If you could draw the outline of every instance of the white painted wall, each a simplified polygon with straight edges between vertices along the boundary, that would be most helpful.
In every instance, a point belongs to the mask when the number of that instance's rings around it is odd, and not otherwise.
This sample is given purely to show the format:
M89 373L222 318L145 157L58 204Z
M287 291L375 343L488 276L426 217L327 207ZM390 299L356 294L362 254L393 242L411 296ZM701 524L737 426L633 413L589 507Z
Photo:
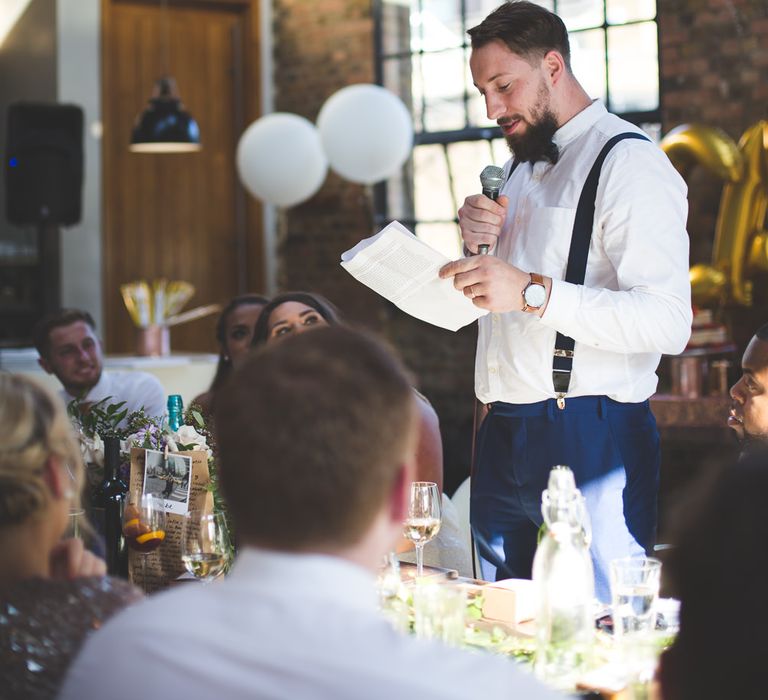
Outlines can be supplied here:
M101 204L102 200L101 175L101 139L100 6L99 0L56 0L57 34L58 98L60 102L77 104L84 109L84 176L82 210L82 219L79 224L63 230L61 236L62 305L86 309L93 315L99 329L103 329Z

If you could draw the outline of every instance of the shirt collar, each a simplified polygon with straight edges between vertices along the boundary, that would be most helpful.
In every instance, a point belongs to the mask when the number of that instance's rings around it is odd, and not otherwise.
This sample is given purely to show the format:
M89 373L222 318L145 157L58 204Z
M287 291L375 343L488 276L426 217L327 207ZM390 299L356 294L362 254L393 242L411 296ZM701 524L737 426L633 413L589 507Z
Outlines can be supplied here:
M554 142L560 150L567 146L569 143L589 129L607 113L607 110L601 101L596 99L588 106L574 116L557 130L552 138Z
M362 567L337 556L309 553L294 553L266 550L253 547L244 547L239 552L232 571L224 583L234 586L243 585L264 585L271 588L276 586L283 590L290 590L292 595L299 595L303 598L320 598L325 601L363 610L375 610L377 606L377 595L374 574Z
M98 401L110 395L111 384L108 378L107 373L102 366L101 374L98 381L81 400L84 402L93 402ZM67 405L78 397L71 395L68 391L64 390L65 398L65 402Z

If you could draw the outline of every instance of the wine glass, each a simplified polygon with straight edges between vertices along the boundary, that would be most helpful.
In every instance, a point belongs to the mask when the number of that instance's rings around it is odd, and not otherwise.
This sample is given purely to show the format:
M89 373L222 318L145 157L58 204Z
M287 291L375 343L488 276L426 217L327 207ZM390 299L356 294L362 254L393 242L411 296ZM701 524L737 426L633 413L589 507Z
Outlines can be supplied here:
M166 532L166 517L163 499L154 494L137 492L132 494L124 508L123 517L123 534L129 547L141 554L142 566L142 584L145 590L147 586L146 577L146 562L147 556L161 545L165 538Z
M422 576L423 572L423 546L437 535L441 524L441 499L439 490L435 482L417 482L411 484L407 519L404 524L404 533L406 538L414 543L416 550L417 577Z
M231 546L225 518L223 514L219 512L209 513L197 510L191 511L185 516L182 533L181 548L182 560L188 572L205 583L212 581L223 573L229 561Z

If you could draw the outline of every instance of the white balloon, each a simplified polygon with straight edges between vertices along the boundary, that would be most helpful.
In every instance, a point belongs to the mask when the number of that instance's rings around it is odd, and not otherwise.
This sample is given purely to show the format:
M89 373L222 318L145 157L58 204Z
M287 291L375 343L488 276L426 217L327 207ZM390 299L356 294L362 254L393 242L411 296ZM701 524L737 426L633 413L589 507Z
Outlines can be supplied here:
M351 181L369 184L383 180L397 173L410 155L413 142L413 129L411 115L402 101L390 91L380 86L369 84L359 84L346 87L333 94L323 105L318 116L317 125L331 168L343 177Z
M317 129L310 121L298 115L287 113L273 113L260 118L252 123L243 133L238 144L236 157L237 169L241 182L252 195L268 203L280 206L292 206L309 198L321 187L327 174L328 164Z

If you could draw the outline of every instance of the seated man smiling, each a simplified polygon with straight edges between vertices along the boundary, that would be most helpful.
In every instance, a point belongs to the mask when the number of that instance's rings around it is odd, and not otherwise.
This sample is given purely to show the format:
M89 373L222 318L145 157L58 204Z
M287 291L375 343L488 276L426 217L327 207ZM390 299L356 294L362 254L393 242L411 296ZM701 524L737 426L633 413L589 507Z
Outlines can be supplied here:
M391 549L402 531L418 424L414 394L403 366L372 337L341 327L330 327L290 337L277 346L266 346L245 361L222 389L215 408L222 490L235 520L240 550L232 572L223 582L207 586L191 583L155 596L105 625L79 657L64 687L63 700L104 697L129 700L177 697L189 700L200 698L340 699L429 698L465 700L473 697L535 700L558 697L507 659L463 651L401 635L388 625L377 609L375 574L384 554Z

